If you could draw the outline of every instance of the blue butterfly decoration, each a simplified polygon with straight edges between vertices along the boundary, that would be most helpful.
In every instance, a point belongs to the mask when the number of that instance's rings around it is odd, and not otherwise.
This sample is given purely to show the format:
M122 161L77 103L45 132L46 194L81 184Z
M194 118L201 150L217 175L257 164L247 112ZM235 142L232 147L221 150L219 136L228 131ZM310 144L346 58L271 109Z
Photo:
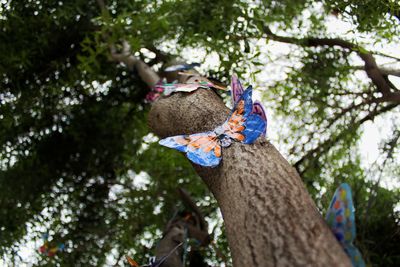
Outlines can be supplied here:
M326 220L329 226L337 239L344 249L346 253L350 258L354 267L365 267L365 263L359 250L353 244L356 234L355 222L354 209L351 190L350 186L346 183L342 183L336 190L326 215Z
M244 90L242 85L240 81L237 77L236 75L232 75L231 82L231 88L232 106L235 106L238 101L243 94ZM266 125L265 129L262 135L266 137L267 125L267 118L265 110L261 103L258 101L254 101L253 106L252 113L259 115L264 121Z
M181 151L186 153L186 156L193 162L199 165L209 167L214 167L218 166L222 158L222 147L229 147L234 140L246 144L251 144L255 142L257 138L265 132L266 124L264 120L258 115L253 113L252 88L250 85L240 97L236 103L228 119L221 125L211 131L189 135L180 135L166 138L159 141L161 145Z

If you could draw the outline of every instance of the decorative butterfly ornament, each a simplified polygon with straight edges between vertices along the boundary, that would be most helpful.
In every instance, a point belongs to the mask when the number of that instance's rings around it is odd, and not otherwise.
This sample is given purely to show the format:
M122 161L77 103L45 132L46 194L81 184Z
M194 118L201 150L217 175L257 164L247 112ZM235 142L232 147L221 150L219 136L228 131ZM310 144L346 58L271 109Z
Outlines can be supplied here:
M365 263L362 258L360 251L355 247L353 243L356 235L355 220L354 211L351 188L347 183L342 183L336 190L326 215L326 220L333 233L344 249L346 253L350 258L354 267L365 267Z
M206 78L196 76L190 78L184 83L167 83L159 84L155 86L155 90L159 91L163 91L162 92L164 96L168 96L175 92L185 92L187 93L192 92L200 88L207 89L215 88L218 89L222 90L226 90L226 88L215 84Z
M170 72L183 71L193 69L194 67L198 67L202 64L198 63L191 63L189 64L183 64L173 65L168 67L163 70L166 72Z
M241 97L243 95L244 91L243 87L240 81L237 77L236 75L232 75L231 82L231 90L232 106L235 106ZM266 126L262 136L266 136L267 126L267 118L265 110L261 103L259 101L255 101L253 104L252 113L259 115L264 121Z
M48 240L48 234L43 234L42 237L44 244L39 248L39 252L48 256L49 257L53 257L59 251L63 251L65 247L65 245L61 243L57 244L56 246L52 246Z
M158 86L155 90L162 91L162 92L164 96L168 96L175 92L192 92L200 88L207 89L213 88L214 86L215 85L210 82L206 82L202 81L202 82L179 83L166 83Z
M202 78L200 81L197 77L193 77L188 79L186 83L177 83L175 82L171 83L167 83L161 80L158 82L146 96L146 102L153 102L163 95L168 96L176 92L185 92L187 93L192 92L200 88L207 89L216 88L214 89L226 90L226 88L222 86L217 85L205 78Z
M266 125L263 119L258 115L253 113L252 92L252 88L250 85L243 93L235 105L233 110L227 120L221 125L211 131L189 135L180 135L166 138L159 141L161 145L172 148L186 153L187 157L193 162L199 165L209 167L215 167L219 165L222 157L222 147L229 147L234 140L246 144L252 144L265 130Z

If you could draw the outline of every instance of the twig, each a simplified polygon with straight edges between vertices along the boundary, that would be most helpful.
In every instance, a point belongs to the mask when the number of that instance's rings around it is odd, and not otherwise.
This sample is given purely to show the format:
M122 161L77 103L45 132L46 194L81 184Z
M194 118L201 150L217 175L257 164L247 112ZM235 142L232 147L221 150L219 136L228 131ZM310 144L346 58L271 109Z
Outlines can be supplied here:
M348 130L344 130L339 134L330 139L326 140L320 144L315 148L306 153L303 157L294 164L294 166L300 174L303 174L307 168L303 170L299 169L300 165L304 163L307 159L312 158L317 158L317 154L321 154L324 150L328 150L334 145L341 140L341 138L347 134ZM352 123L351 129L356 130L361 125L365 122L369 120L373 120L377 116L384 113L389 111L397 107L397 104L390 104L378 110L377 109L370 112L365 116L361 119L357 121Z
M379 67L379 69L383 75L389 75L396 76L400 77L400 69L396 69L384 67ZM353 66L355 67L351 67L351 69L358 70L364 70L364 66Z
M130 44L125 40L122 41L123 48L121 53L118 53L115 44L110 44L110 54L113 61L119 62L125 64L127 68L131 70L136 69L139 75L144 82L151 88L156 85L160 78L157 73L153 70L145 63L136 57L132 54ZM105 16L109 16L109 13L103 0L96 0L99 6L104 17ZM107 35L102 37L107 38Z
M348 41L337 38L314 38L312 37L300 39L291 37L281 36L277 35L272 32L268 26L264 25L263 29L265 34L272 40L280 42L288 43L311 47L320 46L337 46L357 53L364 62L364 69L367 75L375 85L379 91L385 96L389 97L396 93L391 93L391 85L387 81L378 66L373 55L365 49L359 46ZM400 94L395 96L395 101L400 102Z
M207 224L202 213L190 196L184 189L180 188L178 188L178 191L183 202L188 207L197 215L200 221L200 227L202 230L207 229Z
M367 206L364 213L364 221L366 224L369 218L368 213L368 211L372 206L376 198L378 193L378 189L380 182L382 178L383 171L389 159L391 159L393 155L394 150L396 147L396 145L400 138L400 131L398 131L397 134L390 143L390 148L386 154L387 155L384 161L379 167L379 176L376 182L373 187L371 194L370 193L371 197L368 200Z

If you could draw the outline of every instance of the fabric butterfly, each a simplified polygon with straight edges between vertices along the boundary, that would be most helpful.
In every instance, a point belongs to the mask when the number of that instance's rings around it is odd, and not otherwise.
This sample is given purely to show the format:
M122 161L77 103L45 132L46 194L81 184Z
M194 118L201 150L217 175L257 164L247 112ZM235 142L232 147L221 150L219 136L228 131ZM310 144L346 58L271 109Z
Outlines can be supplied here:
M63 251L65 247L64 244L60 243L55 246L52 246L48 240L48 234L43 234L42 237L44 244L39 248L39 252L48 256L48 257L52 257L59 251Z
M354 267L365 267L365 263L362 258L360 251L355 247L353 243L356 235L355 220L354 209L351 190L350 186L346 183L342 183L336 190L326 215L326 220L329 226L337 239L344 249L346 253L350 258Z
M161 85L155 87L156 90L164 92L163 93L163 95L168 96L175 92L191 92L196 90L200 88L209 89L215 87L213 86L215 85L210 82L200 81L202 82L198 82L178 83L165 83Z
M189 135L180 135L166 138L159 141L160 144L186 153L186 156L193 162L199 165L209 167L216 167L220 163L222 156L221 147L227 147L231 145L232 141L237 141L246 144L252 144L265 130L266 125L263 119L259 115L252 113L253 108L252 97L252 88L250 85L243 93L239 99L227 120L220 126L211 131Z
M146 96L146 102L153 102L158 99L161 95L168 96L175 92L185 92L187 93L192 92L200 88L207 89L215 88L222 90L226 90L226 88L215 84L203 77L200 81L197 77L187 79L189 80L185 83L167 83L162 80L159 81Z
M243 87L240 82L236 75L232 75L231 84L231 88L232 106L235 106L237 102L238 102L244 91ZM264 121L266 126L262 136L266 136L267 126L267 118L265 110L261 103L258 101L254 101L253 106L252 113L259 115Z
M151 103L158 99L162 94L164 90L163 87L160 86L166 82L162 79L160 79L156 85L152 88L150 92L146 94L145 101L147 103Z
M226 90L226 88L215 84L206 78L202 77L198 77L197 75L193 77L191 77L184 83L164 83L160 85L155 85L155 90L159 91L163 91L162 92L163 95L168 96L173 93L176 92L191 92L196 90L200 88L207 89L215 88L218 89L222 90Z
M130 266L135 267L160 267L168 258L170 256L184 243L180 243L172 249L168 254L162 257L158 260L155 260L155 257L152 257L150 260L149 264L140 266L137 262L127 255L125 256Z
M163 70L166 72L170 72L183 71L193 69L195 67L199 67L200 65L200 63L191 63L189 64L183 64L173 65L168 67Z

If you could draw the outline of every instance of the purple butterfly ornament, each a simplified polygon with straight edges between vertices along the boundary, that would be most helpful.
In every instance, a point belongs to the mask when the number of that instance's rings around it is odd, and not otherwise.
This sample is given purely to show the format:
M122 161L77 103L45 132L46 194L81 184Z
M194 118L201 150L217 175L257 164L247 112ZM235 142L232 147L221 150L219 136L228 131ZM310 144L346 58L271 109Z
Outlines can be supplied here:
M236 104L239 100L242 95L243 95L244 91L243 87L240 81L237 77L236 75L232 75L231 82L231 88L232 106L235 106ZM267 118L265 110L261 103L259 101L255 101L253 104L252 111L253 114L257 114L258 115L262 118L265 123L265 129L262 135L262 136L266 137L267 125Z

